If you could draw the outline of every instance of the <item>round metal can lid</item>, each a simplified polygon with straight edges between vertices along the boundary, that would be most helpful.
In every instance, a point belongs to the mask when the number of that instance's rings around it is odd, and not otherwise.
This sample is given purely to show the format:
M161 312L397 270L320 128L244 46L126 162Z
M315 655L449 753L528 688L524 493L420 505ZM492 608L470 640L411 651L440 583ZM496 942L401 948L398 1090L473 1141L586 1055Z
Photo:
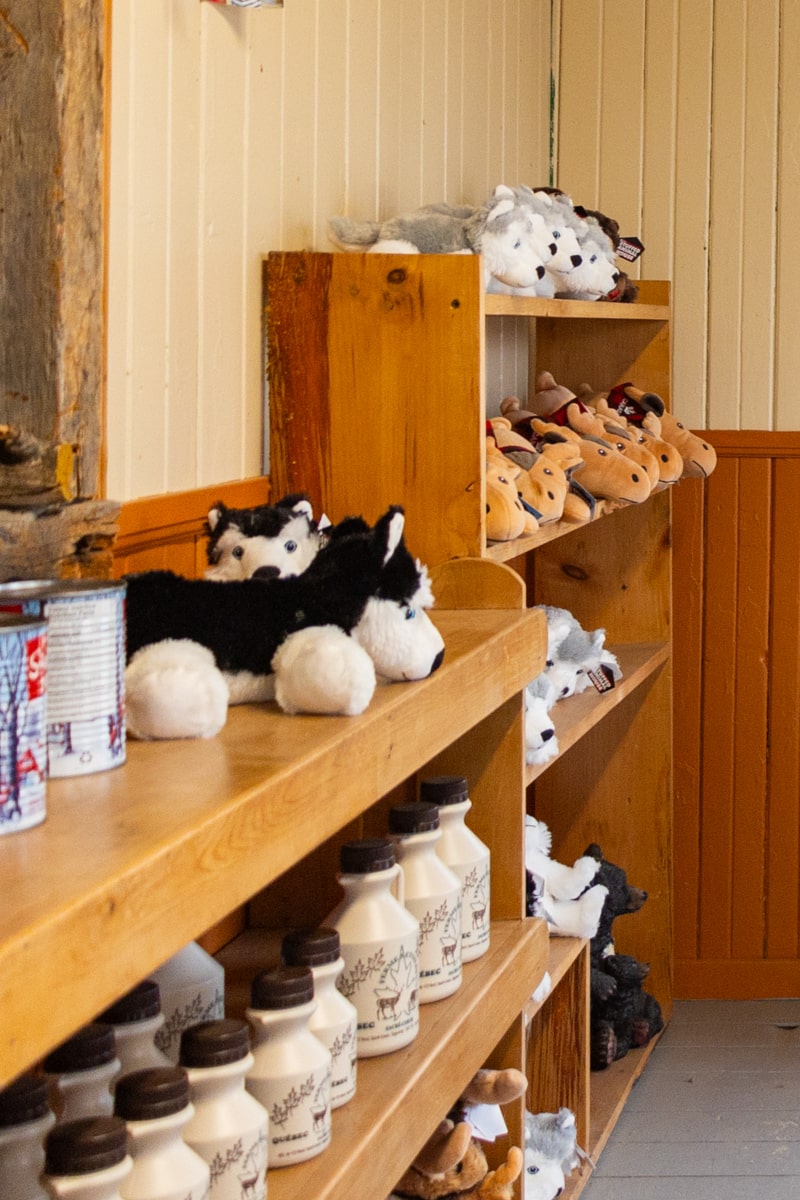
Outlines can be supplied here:
M327 926L314 929L292 931L282 939L282 956L285 963L291 966L319 966L336 961L340 955L340 936L338 930Z
M180 1046L180 1063L185 1067L205 1068L228 1065L246 1058L250 1049L250 1041L248 1025L245 1021L231 1018L205 1021L186 1029L182 1032Z
M47 626L46 618L41 616L27 615L0 611L0 634L6 631L37 630L45 630Z
M420 799L444 806L451 804L462 803L469 798L468 780L462 776L435 776L422 780L420 784Z
M70 579L47 578L39 580L22 580L0 583L0 604L6 601L21 601L33 599L46 599L52 596L61 594L94 593L125 591L127 587L126 580L90 578Z
M166 1066L141 1069L122 1076L116 1083L114 1101L114 1114L129 1121L152 1120L171 1115L182 1110L190 1103L190 1089L188 1076L182 1066Z
M45 1173L50 1176L82 1175L107 1169L123 1161L127 1152L127 1130L124 1120L115 1116L97 1116L81 1118L56 1125L49 1131L45 1143Z
M274 967L261 972L253 979L251 987L251 1008L258 1010L277 1010L300 1006L312 1000L314 996L314 988L313 975L309 967L301 966Z

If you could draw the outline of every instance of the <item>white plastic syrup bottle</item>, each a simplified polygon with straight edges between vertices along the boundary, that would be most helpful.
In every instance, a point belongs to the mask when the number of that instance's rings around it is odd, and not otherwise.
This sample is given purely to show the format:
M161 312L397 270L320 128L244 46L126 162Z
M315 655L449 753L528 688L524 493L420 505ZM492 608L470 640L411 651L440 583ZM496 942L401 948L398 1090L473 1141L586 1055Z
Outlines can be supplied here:
M112 1085L120 1070L120 1062L116 1054L114 1030L110 1025L100 1022L93 1022L80 1029L45 1058L43 1068L51 1077L50 1102L58 1121L66 1121L88 1116L109 1115L113 1112Z
M178 1060L182 1030L201 1021L224 1018L225 1012L225 995L224 968L196 942L190 942L151 975L159 985L161 1006L165 1021L156 1034L156 1045L175 1064Z
M246 1077L246 1089L266 1108L269 1118L268 1167L272 1169L308 1160L325 1150L331 1140L331 1110L330 1106L331 1054L309 1029L309 1019L315 1008L313 975L307 967L276 967L257 974L251 985L251 1007L245 1012L254 1030L253 1063Z
M115 1114L126 1122L133 1167L129 1175L120 1185L121 1200L208 1200L210 1189L210 1171L206 1162L183 1141L183 1132L195 1112L190 1100L188 1075L183 1068L171 1065L167 1067L147 1068L127 1074L118 1080L115 1092Z
M419 1002L423 1004L441 999L454 993L460 986L462 975L461 940L461 881L437 855L436 848L441 839L439 810L436 804L420 801L392 806L389 811L389 830L395 844L397 858L403 872L405 906L416 918L420 927L419 958Z
M108 1116L82 1118L56 1125L47 1136L45 1144L45 1167L42 1179L47 1196L72 1200L122 1200L120 1186L132 1170L132 1161L127 1152L127 1131L124 1121L112 1115Z
M266 1110L245 1088L245 1074L253 1066L248 1025L240 1019L223 1019L198 1024L184 1031L181 1038L180 1063L187 1071L194 1114L184 1130L184 1140L209 1166L211 1179L210 1200L265 1200L267 1193L266 1181L268 1134L268 1116Z
M396 862L393 843L389 838L358 840L346 843L340 849L340 872L337 878L344 891L344 899L325 922L338 930L345 969L336 986L355 1006L358 1014L357 1051L359 1057L371 1057L398 1050L413 1041L419 1031L419 967L418 958L419 926L415 917L404 907L402 871Z
M466 778L459 776L439 776L421 780L420 799L438 805L442 836L437 846L437 853L441 859L460 878L462 893L462 962L469 962L481 956L488 950L490 941L490 850L465 824L465 817L471 807Z
M309 1027L330 1051L332 1060L331 1109L340 1107L353 1097L356 1091L357 1056L356 1052L357 1014L355 1007L336 987L345 965L340 953L340 938L337 929L321 927L313 930L295 931L286 935L282 943L282 959L287 966L306 966L312 970L317 1008L310 1018Z
M165 1022L161 1009L159 985L155 980L145 980L137 985L102 1013L98 1020L111 1026L114 1031L117 1056L120 1061L120 1076L147 1067L170 1065L170 1060L156 1045L156 1036Z
M0 1196L16 1200L47 1200L48 1194L39 1180L44 1164L44 1139L56 1119L48 1106L48 1083L45 1077L28 1072L19 1077L0 1092Z

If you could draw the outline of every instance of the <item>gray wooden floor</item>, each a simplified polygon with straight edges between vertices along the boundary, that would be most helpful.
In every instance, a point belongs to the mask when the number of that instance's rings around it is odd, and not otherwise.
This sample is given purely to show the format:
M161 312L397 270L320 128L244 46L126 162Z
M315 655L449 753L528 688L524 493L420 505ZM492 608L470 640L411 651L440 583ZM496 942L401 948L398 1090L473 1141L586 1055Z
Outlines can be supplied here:
M659 1042L580 1198L585 1200L800 1200L800 1000L748 1001L677 1001L672 1021Z

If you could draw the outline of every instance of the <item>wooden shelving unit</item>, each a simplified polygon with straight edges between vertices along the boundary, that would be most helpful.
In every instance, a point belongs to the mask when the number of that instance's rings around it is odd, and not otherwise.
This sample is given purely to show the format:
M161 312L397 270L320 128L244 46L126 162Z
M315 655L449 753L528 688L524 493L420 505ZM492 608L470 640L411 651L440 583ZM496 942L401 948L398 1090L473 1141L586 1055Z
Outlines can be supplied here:
M464 591L481 598L480 609L437 608L432 614L445 640L445 664L427 680L379 687L366 713L354 718L287 716L271 704L236 707L216 739L129 744L127 763L117 770L49 783L47 820L39 827L0 840L0 875L7 901L0 916L0 1086L9 1082L192 939L252 897L252 912L281 920L275 896L288 897L292 880L299 881L294 923L320 922L336 889L332 854L322 881L315 854L360 833L382 828L390 797L415 794L419 777L456 761L472 782L472 828L493 847L491 945L486 955L466 968L463 985L452 998L422 1008L419 1037L402 1051L360 1064L357 1096L334 1116L334 1143L318 1160L270 1176L270 1195L346 1200L356 1176L363 1200L383 1200L440 1115L441 1103L452 1103L480 1064L524 1066L523 1007L547 967L548 941L544 923L524 917L518 778L522 738L522 692L532 661L543 663L546 642L542 615L524 610L520 581L504 566L476 560L443 567L439 575L443 597ZM249 929L220 953L229 971L228 1011L242 1011L253 975L276 959L274 944ZM519 1103L508 1124L515 1141L521 1136L523 1109ZM402 1111L413 1102L419 1120L412 1132L403 1124Z
M634 305L546 300L483 294L479 260L466 256L393 256L276 252L264 264L270 408L270 474L276 494L302 487L335 520L357 511L372 520L392 502L406 505L408 545L430 566L472 556L508 565L527 585L527 603L566 606L588 630L601 627L624 672L613 692L572 697L553 710L561 750L556 760L535 769L520 762L516 785L521 821L525 808L546 821L553 832L555 858L570 863L594 840L650 895L640 915L618 921L618 946L652 964L648 985L669 1018L672 994L671 849L670 497L668 491L582 527L558 522L513 543L489 543L486 538L484 457L486 328L494 317L514 317L528 324L530 385L543 368L575 391L584 381L599 389L629 380L670 400L669 284L643 281ZM589 958L584 944L550 940L551 996L543 1003L525 1005L530 1108L543 1111L566 1104L576 1112L581 1143L593 1158L599 1153L650 1050L634 1052L600 1075L589 1072ZM585 1172L569 1181L568 1196L577 1196L589 1175ZM458 606L483 603L460 588Z

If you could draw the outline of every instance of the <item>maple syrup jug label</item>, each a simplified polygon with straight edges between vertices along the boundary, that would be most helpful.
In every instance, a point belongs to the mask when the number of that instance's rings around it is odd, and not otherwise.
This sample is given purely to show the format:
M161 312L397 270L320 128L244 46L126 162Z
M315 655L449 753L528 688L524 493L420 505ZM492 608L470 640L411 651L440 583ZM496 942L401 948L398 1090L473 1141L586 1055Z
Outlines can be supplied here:
M419 922L404 906L402 870L395 861L394 846L390 838L356 840L341 846L339 882L345 893L344 900L325 922L339 932L344 969L337 985L342 994L355 1006L357 1013L357 1057L370 1057L398 1050L413 1041L419 1031Z

